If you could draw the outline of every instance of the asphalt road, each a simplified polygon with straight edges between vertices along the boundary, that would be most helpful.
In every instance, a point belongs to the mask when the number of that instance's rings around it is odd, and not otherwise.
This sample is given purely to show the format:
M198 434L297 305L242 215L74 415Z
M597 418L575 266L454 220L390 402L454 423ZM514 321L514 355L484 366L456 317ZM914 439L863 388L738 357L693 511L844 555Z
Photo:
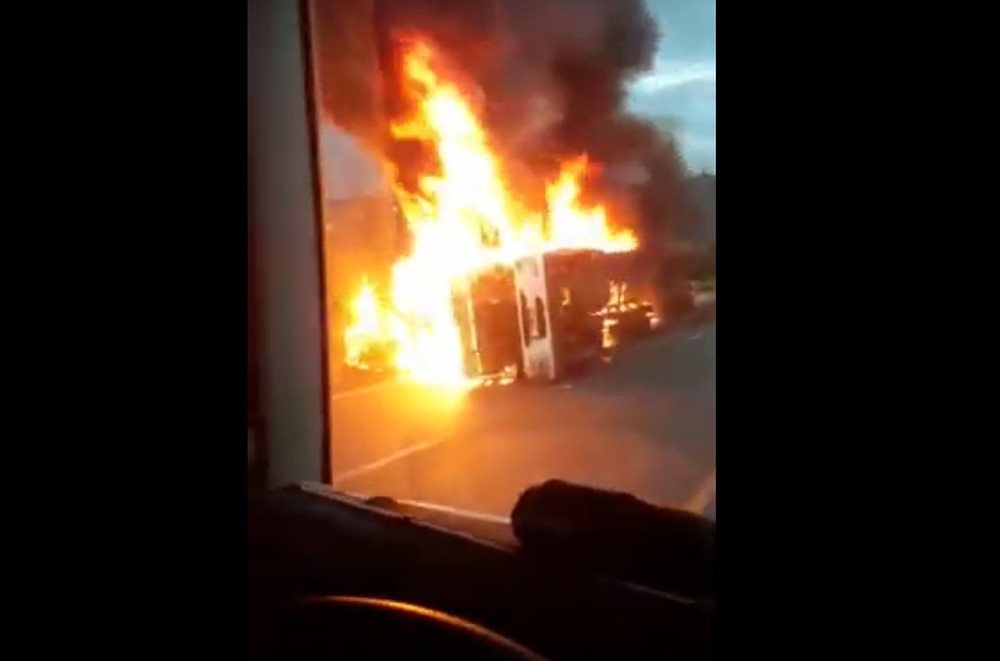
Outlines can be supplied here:
M523 488L553 477L630 492L655 503L683 507L715 517L716 405L715 353L716 329L714 321L705 325L680 330L622 349L609 366L579 380L561 386L514 386L454 394L407 383L389 382L333 395L331 406L334 487L345 491L428 502L505 517Z

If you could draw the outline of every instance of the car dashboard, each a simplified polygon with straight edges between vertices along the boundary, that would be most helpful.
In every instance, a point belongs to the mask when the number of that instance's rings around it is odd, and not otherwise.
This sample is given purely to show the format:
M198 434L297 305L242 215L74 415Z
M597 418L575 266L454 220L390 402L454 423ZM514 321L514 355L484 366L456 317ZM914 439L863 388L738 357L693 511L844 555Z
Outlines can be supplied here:
M366 499L333 491L325 486L299 485L267 493L250 501L248 511L248 644L251 651L266 648L272 624L281 608L297 599L327 595L348 595L398 600L445 612L491 629L552 659L601 658L642 658L711 659L714 599L681 595L587 571L570 563L558 563L525 551L508 523L386 498Z

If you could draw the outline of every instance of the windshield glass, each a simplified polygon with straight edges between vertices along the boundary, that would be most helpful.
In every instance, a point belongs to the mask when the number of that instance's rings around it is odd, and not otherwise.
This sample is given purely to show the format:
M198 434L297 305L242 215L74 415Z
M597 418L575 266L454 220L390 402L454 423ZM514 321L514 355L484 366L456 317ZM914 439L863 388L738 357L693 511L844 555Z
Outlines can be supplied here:
M323 212L330 394L331 475L335 489L414 500L506 517L524 488L554 478L633 493L644 499L715 516L715 0L357 0L311 0L309 22Z

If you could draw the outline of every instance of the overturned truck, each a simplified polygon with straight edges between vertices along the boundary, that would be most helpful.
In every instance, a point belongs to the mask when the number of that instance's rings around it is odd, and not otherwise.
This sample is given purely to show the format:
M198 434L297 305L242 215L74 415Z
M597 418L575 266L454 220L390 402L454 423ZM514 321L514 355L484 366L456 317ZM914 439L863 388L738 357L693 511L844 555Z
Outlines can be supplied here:
M453 291L453 305L460 332L466 376L488 383L506 383L519 378L542 381L557 381L584 365L599 360L605 350L615 343L615 326L638 328L640 333L656 326L658 319L651 306L624 297L633 260L629 253L607 253L597 250L562 250L522 257L510 265L497 265L456 284Z

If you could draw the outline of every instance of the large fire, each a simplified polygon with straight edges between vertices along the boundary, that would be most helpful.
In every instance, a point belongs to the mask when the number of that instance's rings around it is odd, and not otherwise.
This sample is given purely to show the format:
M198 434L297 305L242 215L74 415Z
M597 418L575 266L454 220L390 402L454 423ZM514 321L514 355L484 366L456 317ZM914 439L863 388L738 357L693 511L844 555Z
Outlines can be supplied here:
M344 336L347 362L360 366L373 351L387 352L394 367L414 380L448 385L465 384L460 337L452 306L452 285L494 264L511 262L521 256L568 248L600 249L608 252L633 250L638 243L630 231L612 231L602 205L584 209L580 202L581 180L589 165L585 155L564 164L557 179L546 186L546 210L530 210L507 187L498 160L468 99L456 83L446 78L429 43L415 41L406 48L403 60L404 88L416 102L417 115L392 126L394 137L419 139L435 145L439 163L437 171L421 177L417 194L398 189L397 196L413 239L411 253L394 264L388 299L380 299L367 279L352 307L353 319Z

